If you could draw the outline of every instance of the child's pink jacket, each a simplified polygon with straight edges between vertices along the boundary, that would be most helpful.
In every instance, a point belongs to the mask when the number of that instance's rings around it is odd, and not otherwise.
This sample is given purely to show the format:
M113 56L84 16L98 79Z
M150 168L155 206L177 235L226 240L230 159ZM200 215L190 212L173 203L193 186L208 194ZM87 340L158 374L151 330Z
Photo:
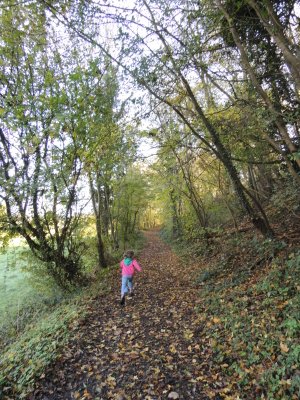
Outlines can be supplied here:
M132 276L134 273L136 268L137 271L141 271L141 268L137 261L134 258L132 262L132 263L127 266L125 264L123 259L120 263L120 266L122 274L122 276Z

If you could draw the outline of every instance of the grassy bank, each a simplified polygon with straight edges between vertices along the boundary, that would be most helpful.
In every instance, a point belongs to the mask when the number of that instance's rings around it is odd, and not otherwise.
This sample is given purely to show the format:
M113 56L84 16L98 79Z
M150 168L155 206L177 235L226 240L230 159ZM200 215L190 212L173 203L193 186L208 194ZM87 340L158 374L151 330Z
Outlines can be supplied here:
M33 258L28 249L25 245L10 245L0 255L0 317L1 321L0 328L0 351L4 349L6 345L12 342L23 332L27 325L33 322L46 312L52 309L64 299L64 295L60 289L54 284L52 279L46 277L37 260ZM34 271L35 265L37 269L36 276L31 272Z
M22 258L22 254L25 249L23 246L12 246L3 253L0 253L0 314L2 321L4 313L11 312L20 307L24 300L30 296L34 291L30 286L28 280L28 275L21 271L26 261Z
M109 283L111 273L115 266L113 266L98 273L94 280L93 284L90 288L80 291L45 311L35 321L28 325L26 329L15 341L5 348L1 357L0 374L0 398L12 398L24 398L31 391L35 378L41 376L47 367L57 358L78 325L82 319L84 319L88 311L88 304L96 295L103 294L110 288Z
M211 372L220 386L219 392L228 400L236 398L237 392L241 399L295 400L300 398L300 265L300 248L292 243L266 241L259 237L258 239L251 230L247 233L224 234L214 238L208 247L196 242L183 243L177 242L176 250L183 258L200 265L197 274L194 278L195 286L199 288L202 306L198 308L199 318L199 338L206 343L209 359L213 360L210 365Z
M67 295L62 293L57 297L44 297L40 292L37 298L30 296L30 304L23 304L22 310L24 314L24 324L18 331L13 328L17 322L15 314L7 315L1 326L3 335L6 339L2 338L2 351L0 365L0 398L9 399L16 398L20 399L25 398L32 389L35 379L41 376L49 365L58 357L70 338L76 334L76 330L89 311L89 303L97 296L106 294L110 290L110 282L113 271L118 267L118 262L103 270L93 268L93 263L90 258L85 261L89 263L90 279L91 285ZM138 235L131 246L137 252L144 246L144 235ZM121 249L118 254L113 255L115 259L120 259L123 251ZM11 332L6 330L11 326Z

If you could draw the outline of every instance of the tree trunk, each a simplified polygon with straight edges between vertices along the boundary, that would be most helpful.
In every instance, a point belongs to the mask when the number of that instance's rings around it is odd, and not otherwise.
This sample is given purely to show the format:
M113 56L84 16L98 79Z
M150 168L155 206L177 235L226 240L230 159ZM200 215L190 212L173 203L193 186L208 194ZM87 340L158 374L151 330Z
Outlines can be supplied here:
M138 210L134 212L134 217L131 229L131 232L134 233L135 231L136 222L138 213Z
M144 0L144 3L150 13L152 22L156 32L164 47L167 54L170 55L170 60L172 63L173 69L173 73L181 82L186 91L186 93L194 107L197 114L211 136L214 146L209 146L223 164L227 171L231 179L235 191L243 208L249 216L254 226L266 237L274 238L274 233L265 218L258 215L252 207L245 194L244 189L236 169L233 164L226 149L220 139L216 130L204 113L196 98L190 85L185 77L176 61L172 56L172 51L156 22L148 4ZM178 108L168 101L168 99L162 98L144 82L144 86L157 98L158 98L168 105L187 123L187 120ZM188 124L194 134L203 142L207 143L203 137L203 135L198 134L195 129ZM224 8L218 0L217 3L222 11Z
M178 162L189 194L187 196L190 202L190 203L194 210L198 220L199 224L202 228L206 228L207 224L207 217L203 204L196 191L193 184L188 165L186 171L184 167L182 161L175 150L175 149L172 148L173 153L175 156Z
M99 264L100 267L103 268L107 267L107 264L104 253L104 246L102 238L102 233L100 217L100 205L98 201L98 208L97 205L96 199L95 197L96 195L91 176L89 176L90 191L91 193L92 202L96 224L97 244L97 248Z
M242 64L247 72L253 84L258 92L262 98L268 109L274 117L274 122L277 128L280 135L284 141L288 149L290 154L296 153L297 148L291 139L289 135L286 127L282 117L278 111L277 111L269 97L260 84L252 67L250 63L245 49L239 37L238 33L233 25L231 17L226 10L219 0L217 0L217 4L225 17L228 23L231 34L236 45L239 50ZM295 160L298 165L300 168L300 160Z
M100 267L104 268L107 267L107 263L105 257L104 250L104 246L102 238L102 228L101 230L100 216L96 217L96 223L97 241L97 248L99 263Z
M104 185L104 189L102 190L103 198L102 200L103 204L103 211L102 220L103 228L102 226L103 234L106 236L110 235L109 234L110 217L109 216L110 212L109 207L109 188L107 184L105 182Z
M118 249L119 247L119 245L117 237L115 230L114 224L112 216L112 212L110 204L110 199L111 193L110 189L108 185L105 185L105 192L104 190L105 196L105 202L106 206L105 207L107 211L108 221L111 233L111 237L114 249Z
M266 7L263 9L261 9L259 4L254 0L248 0L248 4L254 9L262 24L269 34L274 40L281 51L294 79L296 91L295 91L299 99L300 85L300 51L299 47L289 42L288 38L284 35L284 30L279 19L275 13L272 5L269 0L264 0ZM291 51L290 46L296 47L296 55ZM270 19L268 22L268 18Z
M172 232L173 230L172 234L173 238L177 238L181 236L182 231L181 228L181 224L178 216L176 202L174 195L174 189L170 189L169 193L172 207L173 212L172 215Z
M252 164L248 164L248 177L249 185L254 195L259 202L260 200L260 194L258 189L256 180Z
M205 115L196 98L191 88L185 78L180 74L183 83L192 102L193 102L195 109L211 136L213 143L217 150L216 154L226 169L231 179L233 186L241 205L246 212L249 216L254 226L266 237L272 238L274 237L274 233L271 228L269 223L264 216L262 217L258 215L252 207L245 194L244 189L237 171L231 160L231 159L226 149L221 141L217 132L213 126Z

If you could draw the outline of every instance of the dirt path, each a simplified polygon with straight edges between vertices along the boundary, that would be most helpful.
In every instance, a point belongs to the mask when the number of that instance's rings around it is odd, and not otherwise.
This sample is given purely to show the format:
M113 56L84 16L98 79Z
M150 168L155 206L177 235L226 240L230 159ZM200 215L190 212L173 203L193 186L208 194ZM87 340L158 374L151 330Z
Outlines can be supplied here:
M209 362L201 335L201 326L199 315L195 310L200 305L197 290L192 284L193 279L191 267L183 265L166 244L161 241L156 232L147 232L147 245L138 259L143 268L143 273L136 277L136 296L126 302L125 308L119 305L120 280L117 274L112 292L108 296L95 299L87 318L76 330L71 344L49 374L39 382L36 392L29 398L36 400L82 399L153 400L173 398L186 399L208 399L207 395L208 385L205 381L205 376L209 375Z

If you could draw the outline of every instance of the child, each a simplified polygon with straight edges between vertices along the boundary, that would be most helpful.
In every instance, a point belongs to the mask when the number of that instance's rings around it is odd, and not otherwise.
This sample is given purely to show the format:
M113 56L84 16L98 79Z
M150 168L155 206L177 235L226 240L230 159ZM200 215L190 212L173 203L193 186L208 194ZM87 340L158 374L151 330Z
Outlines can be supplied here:
M120 303L121 305L125 305L125 297L128 292L128 289L131 295L133 295L133 276L136 270L141 272L141 268L137 262L133 257L134 257L134 252L130 250L128 250L123 255L124 259L120 262L120 266L122 275L121 298L121 302Z

